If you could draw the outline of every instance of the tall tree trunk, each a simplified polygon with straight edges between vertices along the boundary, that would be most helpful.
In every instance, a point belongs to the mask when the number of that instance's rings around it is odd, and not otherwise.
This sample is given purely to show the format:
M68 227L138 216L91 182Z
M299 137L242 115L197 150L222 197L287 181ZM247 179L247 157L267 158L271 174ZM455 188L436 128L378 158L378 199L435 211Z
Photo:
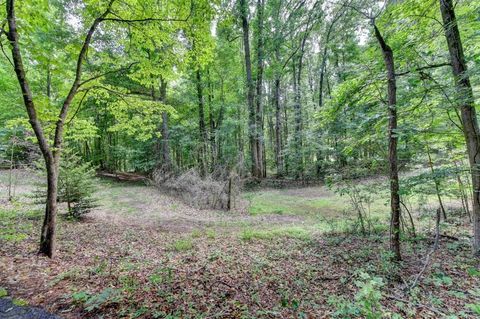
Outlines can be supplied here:
M295 65L295 59L293 60L294 92L294 124L295 134L294 136L296 152L296 163L295 172L296 178L303 178L304 170L303 141L303 126L302 103L302 81L303 61L305 50L306 41L309 35L312 25L310 25L312 16L310 16L305 32L300 43L300 48L298 56L298 65Z
M263 174L260 158L262 156L258 153L257 142L257 138L256 111L254 103L254 91L255 89L252 76L252 67L250 49L248 13L248 5L246 0L239 0L239 7L241 15L243 36L243 41L245 60L246 81L247 89L247 99L249 118L248 122L249 124L249 138L251 154L251 160L252 164L251 171L253 177L261 178Z
M298 71L294 62L292 69L293 73L293 80L294 102L293 106L294 110L294 141L295 155L294 153L295 162L294 160L295 165L294 169L295 173L295 178L301 178L303 171L302 141L302 117L301 100L300 85L299 81L301 77L300 69Z
M161 137L161 156L162 166L166 169L172 169L172 162L170 154L169 140L168 117L168 113L164 111L162 112ZM165 104L167 97L167 82L161 76L160 81L160 90L159 101Z
M199 156L200 172L202 176L205 176L207 171L207 144L208 140L205 119L205 112L204 108L205 104L204 100L202 79L200 70L196 70L196 81L198 102L199 110L198 108L199 120L199 129L200 141Z
M256 136L255 141L257 149L258 160L259 168L261 172L261 177L265 177L264 156L264 134L263 127L264 129L263 106L262 104L263 92L264 52L263 34L264 26L264 0L257 0L257 51L257 68L256 91L256 112L255 116L256 128Z
M393 51L390 46L386 43L377 26L373 23L375 35L383 53L384 61L387 72L388 88L388 99L389 121L388 128L389 150L388 148L389 158L390 186L391 200L391 214L390 237L390 244L395 260L401 261L400 242L400 218L401 218L399 190L399 181L397 159L397 150L398 138L395 131L397 128L397 111L396 107L397 101L396 90L396 80L394 58Z
M280 100L280 78L279 76L275 79L274 88L274 94L275 116L275 156L277 171L277 176L281 177L284 173L283 165L282 146L282 120Z
M333 19L329 26L327 31L326 38L323 44L324 45L322 57L321 67L320 71L319 90L319 107L321 108L323 105L323 99L324 81L326 70L326 63L328 55L328 47L333 29L335 24L340 18L344 13L343 11L333 18Z
M209 121L209 136L208 136L210 144L210 160L211 164L210 169L213 172L218 159L217 157L216 138L216 134L217 124L214 117L213 100L214 96L213 89L213 85L211 79L209 70L207 70L208 92L208 107L209 113L208 111Z
M222 134L219 134L218 130L222 128L221 127L223 123L225 115L225 102L224 80L220 75L220 101L221 103L216 126L217 128L215 134L216 134L215 147L216 148L215 152L217 156L217 161L221 161L223 160L223 156L222 147L223 139Z
M457 98L460 107L462 123L466 143L470 166L473 192L473 202L472 206L474 239L473 244L473 251L476 256L480 255L480 176L479 172L480 164L480 133L477 118L472 87L470 81L461 38L456 18L454 6L452 0L439 0L446 38L449 50L453 74L454 76L457 94Z

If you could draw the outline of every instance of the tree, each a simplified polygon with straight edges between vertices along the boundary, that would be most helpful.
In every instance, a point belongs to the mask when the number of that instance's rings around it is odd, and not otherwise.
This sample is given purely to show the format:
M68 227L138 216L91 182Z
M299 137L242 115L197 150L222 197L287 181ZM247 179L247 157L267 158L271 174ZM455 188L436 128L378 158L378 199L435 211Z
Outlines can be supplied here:
M47 196L44 220L41 233L39 253L53 257L55 250L55 235L57 208L58 182L58 174L60 158L63 145L63 135L69 109L78 93L88 84L92 86L84 89L84 95L82 99L93 89L93 83L106 75L118 72L118 70L97 74L86 80L82 78L86 56L96 31L102 22L107 21L130 24L135 23L161 22L168 21L186 21L188 17L181 16L177 18L150 18L151 13L158 13L158 8L155 3L151 3L148 11L145 7L141 8L148 13L149 17L130 17L132 11L128 8L119 6L113 17L109 16L116 0L109 0L106 5L102 5L103 9L94 19L87 31L84 39L76 57L76 65L72 82L61 104L60 110L55 120L52 143L38 114L38 100L34 99L31 86L26 74L23 56L17 28L17 22L15 0L7 0L6 5L6 12L8 28L5 32L10 43L15 74L22 93L24 105L27 112L30 124L34 132L44 159L47 173ZM47 96L50 95L50 85L47 89ZM120 70L131 68L133 64L126 68L121 68ZM178 12L183 13L181 5ZM169 7L164 8L177 13ZM125 14L125 18L121 17L119 13ZM98 12L94 9L86 12ZM103 87L102 89L110 90Z
M439 0L447 44L450 55L451 65L457 92L456 100L459 106L461 114L461 122L463 129L470 166L473 194L473 201L472 205L473 215L473 225L474 233L473 250L475 255L480 255L480 175L479 171L480 167L480 158L478 155L480 152L480 132L477 119L474 97L464 53L463 45L459 30L455 12L455 8L452 0Z
M397 261L401 260L400 245L400 200L399 191L398 160L397 150L398 138L396 134L397 124L397 111L396 107L397 101L397 94L394 56L392 48L386 43L375 22L373 17L372 22L375 35L383 54L385 66L387 71L388 91L388 110L389 116L388 133L389 145L388 150L390 181L390 199L391 211L390 240L391 249L394 254L394 257Z
M252 66L250 48L250 27L248 19L248 4L246 0L239 0L238 4L239 8L241 22L243 35L243 41L245 65L245 70L247 94L247 99L249 126L248 133L249 131L249 137L251 157L251 172L253 177L262 178L264 174L263 165L263 156L259 131L258 122L258 116L254 101L255 99L255 88L252 73Z
M20 49L19 35L17 29L17 21L15 13L15 0L7 0L6 3L8 26L7 36L11 45L11 52L15 71L22 93L30 124L34 131L41 151L44 158L47 174L47 195L45 215L41 233L40 246L39 253L47 255L49 257L53 257L55 249L55 233L57 208L58 174L59 163L63 140L63 134L65 121L71 104L82 84L83 63L94 34L99 25L107 16L110 12L113 1L108 3L104 12L94 20L88 31L78 56L74 79L69 92L65 98L59 114L58 120L55 126L55 132L52 146L50 146L42 125L37 114L37 110L29 83L26 74Z

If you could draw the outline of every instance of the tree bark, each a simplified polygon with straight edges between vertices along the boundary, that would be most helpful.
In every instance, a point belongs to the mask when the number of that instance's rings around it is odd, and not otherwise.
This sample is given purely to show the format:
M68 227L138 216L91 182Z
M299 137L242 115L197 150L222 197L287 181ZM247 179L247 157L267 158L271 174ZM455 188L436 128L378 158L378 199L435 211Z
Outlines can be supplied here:
M254 103L254 94L255 89L252 76L252 66L250 50L248 11L248 5L246 0L239 0L239 6L242 24L243 37L243 41L245 60L246 81L247 91L247 100L249 119L248 118L249 128L249 137L251 156L251 163L252 161L251 172L253 177L260 178L263 176L262 163L258 149L258 140L256 115L256 111Z
M335 24L340 18L343 14L343 12L341 12L341 13L334 17L328 28L325 41L324 41L323 45L324 45L322 57L321 67L320 71L319 88L319 107L321 108L323 105L323 98L324 82L326 70L326 65L328 54L328 46L330 42L331 35Z
M261 177L265 177L264 156L264 133L263 129L264 125L263 120L263 107L262 103L263 93L263 83L264 61L264 41L263 37L264 23L264 0L257 0L257 67L256 90L256 108L255 112L256 132L255 141L257 150L258 162L259 168L261 172Z
M478 256L480 255L480 176L479 172L480 158L480 133L477 119L473 93L463 49L463 45L456 18L454 6L452 0L439 0L446 38L450 55L452 70L455 81L457 97L461 114L462 123L470 166L473 192L473 198L472 209L474 240L473 243L473 253Z
M200 172L202 176L205 176L207 171L207 144L208 140L206 127L205 116L205 105L203 91L203 86L201 74L201 70L196 70L196 81L198 102L199 110L198 108L199 120L199 127L200 143L199 156Z
M396 82L394 58L393 51L389 45L385 41L377 26L373 24L375 36L381 48L387 73L388 87L388 107L389 115L388 134L389 146L388 150L389 158L390 187L391 199L391 214L390 237L390 247L396 261L401 261L400 240L400 217L401 219L399 188L399 182L397 158L397 150L398 138L395 132L397 128L397 111L396 107L397 101L396 90Z
M172 163L170 154L169 141L168 117L168 112L162 112L161 139L161 156L162 164L165 169L172 169ZM162 77L160 80L160 89L159 102L166 104L167 88L167 83Z
M277 171L277 176L281 177L284 173L283 165L282 144L282 124L280 98L280 77L276 77L274 85L274 94L275 116L275 156Z

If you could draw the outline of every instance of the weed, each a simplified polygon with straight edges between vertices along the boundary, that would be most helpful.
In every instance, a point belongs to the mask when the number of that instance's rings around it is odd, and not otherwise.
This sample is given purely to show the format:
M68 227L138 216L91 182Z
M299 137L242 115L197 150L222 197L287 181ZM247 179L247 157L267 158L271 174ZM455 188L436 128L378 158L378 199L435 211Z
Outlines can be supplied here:
M105 306L116 303L119 303L122 299L121 295L119 290L111 288L106 288L97 294L91 294L87 292L82 291L72 294L72 299L77 303L84 304L85 310L89 312L100 309Z
M471 310L474 314L479 315L480 315L480 303L475 303L477 304L466 304L466 307Z
M340 318L363 317L367 319L378 319L382 318L383 309L380 301L382 297L381 289L384 284L382 278L376 277L372 277L368 274L363 272L358 273L359 280L355 281L355 285L359 288L355 296L355 301L352 302L342 297L337 297L333 296L328 299L329 304L337 306L337 310L334 314L335 317Z
M209 229L206 231L206 235L208 239L214 239L216 238L216 234L215 230L211 229Z
M178 240L171 244L170 249L178 252L191 250L193 247L193 243L191 239L187 238L186 239L182 239Z
M14 305L18 306L23 307L28 305L28 302L26 300L18 298L19 299L13 299L13 301L12 301Z
M203 233L202 230L198 229L194 229L191 233L191 237L194 238L199 238L201 237Z

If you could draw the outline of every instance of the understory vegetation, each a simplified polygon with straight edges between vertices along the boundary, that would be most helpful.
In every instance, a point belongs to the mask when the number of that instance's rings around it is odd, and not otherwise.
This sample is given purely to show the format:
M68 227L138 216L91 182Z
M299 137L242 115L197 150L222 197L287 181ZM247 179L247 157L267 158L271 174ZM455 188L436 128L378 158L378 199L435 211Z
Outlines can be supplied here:
M476 318L480 316L480 134L477 116L480 87L480 0L4 0L0 8L0 317L35 305L64 318Z

